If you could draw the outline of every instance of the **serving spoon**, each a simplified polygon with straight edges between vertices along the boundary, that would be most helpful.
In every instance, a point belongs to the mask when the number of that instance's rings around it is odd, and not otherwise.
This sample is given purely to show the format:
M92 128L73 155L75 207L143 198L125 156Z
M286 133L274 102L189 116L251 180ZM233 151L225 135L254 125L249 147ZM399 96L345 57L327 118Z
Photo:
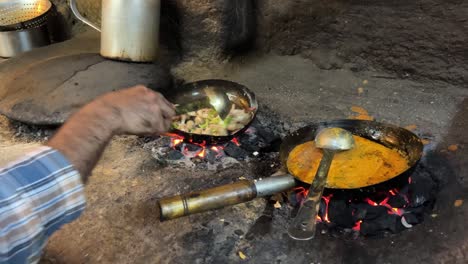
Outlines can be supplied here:
M301 206L297 215L293 220L291 225L288 230L288 233L290 237L296 240L309 240L314 238L316 230L316 220L320 206L320 202L324 188L326 184L328 173L334 156L336 152L353 149L355 144L352 133L344 129L334 127L336 128L325 128L318 132L315 138L315 146L323 150L323 155L314 179L309 189L308 194Z
M211 108L215 110L223 121L229 114L232 107L233 103L228 97L226 93L216 92L212 87L208 87L203 89L201 93L191 97L187 98L181 98L182 103L175 104L176 115L180 115L199 110L205 108ZM198 91L195 93L199 93Z

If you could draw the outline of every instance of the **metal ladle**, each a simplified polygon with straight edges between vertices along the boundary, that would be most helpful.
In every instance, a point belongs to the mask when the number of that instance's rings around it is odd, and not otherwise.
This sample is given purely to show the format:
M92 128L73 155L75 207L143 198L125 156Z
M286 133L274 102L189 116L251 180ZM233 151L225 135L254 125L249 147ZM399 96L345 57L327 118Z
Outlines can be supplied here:
M335 153L339 151L345 151L353 148L355 143L352 133L341 128L324 128L315 136L315 147L323 149L323 155L314 179L310 187L306 198L301 206L288 231L290 237L297 240L309 240L314 238L316 229L316 220L320 206L320 202L324 188L326 184L328 173Z
M228 97L227 94L215 90L211 87L205 87L202 91L193 92L197 94L191 94L191 96L186 98L183 97L179 98L180 102L175 105L176 109L176 115L180 115L199 110L205 108L214 108L222 120L223 120L227 117L232 107L233 103Z

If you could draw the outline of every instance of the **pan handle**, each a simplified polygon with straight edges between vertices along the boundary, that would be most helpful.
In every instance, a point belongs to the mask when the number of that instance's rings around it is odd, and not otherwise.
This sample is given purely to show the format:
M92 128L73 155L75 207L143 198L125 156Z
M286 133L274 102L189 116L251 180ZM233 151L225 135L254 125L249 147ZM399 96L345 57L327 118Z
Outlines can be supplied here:
M273 176L262 180L256 181L243 180L237 182L183 195L176 196L162 199L158 201L160 212L160 221L169 220L193 214L221 208L228 206L250 201L257 197L263 197L287 190L295 186L296 182L293 176L289 175L283 175L281 176Z

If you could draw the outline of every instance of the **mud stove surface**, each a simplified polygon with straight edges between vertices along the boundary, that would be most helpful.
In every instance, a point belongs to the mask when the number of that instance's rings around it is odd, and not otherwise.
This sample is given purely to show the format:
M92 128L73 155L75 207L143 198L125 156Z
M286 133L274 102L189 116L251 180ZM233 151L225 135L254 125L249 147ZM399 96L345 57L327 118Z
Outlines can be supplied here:
M197 263L223 263L233 251L242 252L251 263L264 263L267 259L277 263L405 263L405 256L409 256L418 263L465 263L467 245L458 241L466 241L466 231L460 231L465 224L466 208L453 202L466 197L459 186L445 154L428 147L419 163L409 178L400 179L396 185L392 184L387 190L373 193L364 193L339 190L326 190L321 205L318 234L314 240L305 242L295 241L289 238L286 231L293 216L297 213L298 205L305 193L305 186L265 199L260 199L235 208L203 213L158 224L165 228L187 223L187 218L192 224L191 231L183 235L184 246L189 252L174 256L174 261L179 264L187 254ZM139 138L138 145L152 152L152 160L161 166L173 168L183 176L174 176L176 181L183 181L190 189L169 188L164 196L209 188L238 180L240 176L250 179L267 177L279 169L278 149L282 138L288 133L302 127L305 123L292 124L278 122L279 118L267 111L260 111L256 120L246 133L232 141L212 146L188 143L178 138ZM21 134L50 135L48 130L22 125L13 127ZM244 212L242 208L256 208L261 211L252 224L246 215L251 209ZM222 221L221 229L216 221ZM424 138L428 135L419 135Z

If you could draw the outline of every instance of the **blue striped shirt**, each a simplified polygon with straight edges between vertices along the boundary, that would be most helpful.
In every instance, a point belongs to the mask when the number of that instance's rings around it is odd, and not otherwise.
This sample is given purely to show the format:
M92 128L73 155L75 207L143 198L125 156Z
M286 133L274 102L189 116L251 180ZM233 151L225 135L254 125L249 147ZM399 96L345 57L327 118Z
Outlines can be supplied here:
M38 262L49 237L63 225L76 219L84 209L85 203L84 188L79 174L67 160L56 150L44 146L36 149L22 158L0 169L0 263L33 263Z

